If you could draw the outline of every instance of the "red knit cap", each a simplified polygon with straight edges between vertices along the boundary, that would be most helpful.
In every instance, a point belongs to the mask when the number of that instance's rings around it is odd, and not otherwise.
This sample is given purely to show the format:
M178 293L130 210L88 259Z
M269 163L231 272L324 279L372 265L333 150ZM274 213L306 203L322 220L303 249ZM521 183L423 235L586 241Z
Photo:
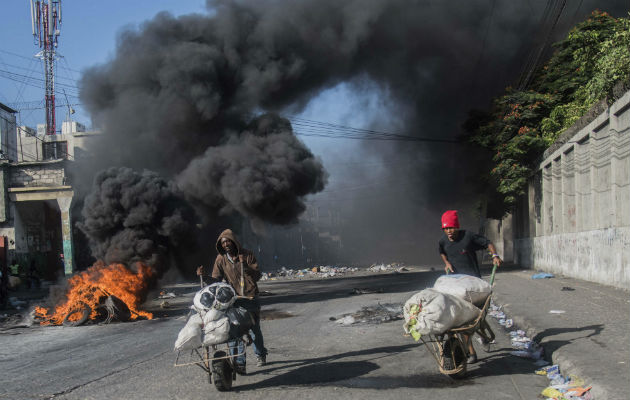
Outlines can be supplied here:
M460 227L458 219L457 211L455 210L447 210L442 216L441 220L442 224L442 229L447 228L458 228Z

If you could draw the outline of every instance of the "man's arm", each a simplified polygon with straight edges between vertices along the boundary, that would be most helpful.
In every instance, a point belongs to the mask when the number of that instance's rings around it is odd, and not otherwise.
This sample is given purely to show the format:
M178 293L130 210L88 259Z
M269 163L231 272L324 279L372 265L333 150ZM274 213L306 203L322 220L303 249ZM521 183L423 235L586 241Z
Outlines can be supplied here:
M499 255L498 254L495 247L492 242L490 242L487 247L488 251L491 252L493 265L496 265L497 267L501 266L502 262L503 262Z
M454 272L454 270L451 263L450 263L446 254L444 253L440 253L440 255L445 265L445 271L448 275L449 271L450 273Z

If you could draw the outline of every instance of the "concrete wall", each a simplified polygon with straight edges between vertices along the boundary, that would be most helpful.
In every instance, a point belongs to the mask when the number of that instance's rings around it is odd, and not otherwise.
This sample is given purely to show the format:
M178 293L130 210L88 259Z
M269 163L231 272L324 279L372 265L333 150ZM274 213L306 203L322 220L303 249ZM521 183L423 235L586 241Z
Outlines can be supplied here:
M36 163L21 163L16 165L11 168L10 181L9 183L10 187L41 187L43 186L50 187L62 186L66 185L66 180L64 166L64 161L57 161L43 162L41 161Z
M623 288L630 289L630 92L626 92L611 106L567 139L546 152L538 174L531 179L527 195L518 206L514 216L514 249L515 261L523 266L561 274Z

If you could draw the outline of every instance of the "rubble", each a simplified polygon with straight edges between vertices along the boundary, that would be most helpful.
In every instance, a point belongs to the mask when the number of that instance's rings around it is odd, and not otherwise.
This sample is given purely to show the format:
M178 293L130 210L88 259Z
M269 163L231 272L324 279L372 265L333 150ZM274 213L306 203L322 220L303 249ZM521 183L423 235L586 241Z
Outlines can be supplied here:
M331 317L330 320L342 325L346 326L358 323L377 324L403 319L402 304L382 304L378 304L373 306L366 306L354 313L345 315L339 318Z
M352 273L359 271L359 268L355 267L337 266L315 266L317 267L298 269L292 269L283 267L275 272L263 272L261 278L262 281L270 280L287 279L314 278L325 278Z

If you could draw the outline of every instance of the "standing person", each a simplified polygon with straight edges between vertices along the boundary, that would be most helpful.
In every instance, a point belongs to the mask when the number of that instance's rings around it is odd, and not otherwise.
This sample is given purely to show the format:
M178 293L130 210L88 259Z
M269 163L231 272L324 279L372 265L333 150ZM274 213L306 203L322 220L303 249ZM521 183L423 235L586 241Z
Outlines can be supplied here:
M475 276L481 278L476 252L478 250L487 249L492 255L493 264L500 266L502 261L491 241L482 235L473 233L469 231L461 229L459 224L458 215L456 210L449 210L443 213L441 220L444 234L439 241L439 249L440 255L445 265L445 273L455 273ZM477 362L477 355L469 336L463 335L468 345L469 352L468 363L473 363Z
M260 305L258 296L259 290L256 282L260 279L261 275L255 256L250 250L242 248L231 229L226 229L220 235L216 242L217 256L211 274L212 281L226 280L234 289L238 295L252 298L243 306L254 315L254 324L249 333L253 341L253 349L257 359L257 367L266 365L267 350L264 346L264 341L260 325ZM236 372L240 374L246 374L246 361L245 354L236 358ZM202 265L197 270L197 274L201 276L208 275ZM238 349L234 349L233 353L244 353L244 347L241 343ZM234 343L230 343L230 348L234 348Z

